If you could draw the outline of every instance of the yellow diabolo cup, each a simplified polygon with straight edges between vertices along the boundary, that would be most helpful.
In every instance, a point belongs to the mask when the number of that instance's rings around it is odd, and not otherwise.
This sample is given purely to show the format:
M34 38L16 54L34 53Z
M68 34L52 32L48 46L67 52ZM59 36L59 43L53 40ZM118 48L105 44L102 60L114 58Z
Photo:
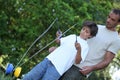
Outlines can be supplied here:
M21 67L17 67L14 72L14 76L17 77L19 77L22 69Z

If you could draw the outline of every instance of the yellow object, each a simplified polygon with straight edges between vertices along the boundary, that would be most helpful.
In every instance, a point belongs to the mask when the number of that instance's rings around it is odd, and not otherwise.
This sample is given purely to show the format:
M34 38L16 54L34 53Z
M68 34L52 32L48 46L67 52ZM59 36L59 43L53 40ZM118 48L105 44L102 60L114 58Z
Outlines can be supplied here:
M21 67L17 67L14 72L14 76L17 77L19 77L22 69Z
M116 28L119 33L120 31L120 25L116 25L118 26Z

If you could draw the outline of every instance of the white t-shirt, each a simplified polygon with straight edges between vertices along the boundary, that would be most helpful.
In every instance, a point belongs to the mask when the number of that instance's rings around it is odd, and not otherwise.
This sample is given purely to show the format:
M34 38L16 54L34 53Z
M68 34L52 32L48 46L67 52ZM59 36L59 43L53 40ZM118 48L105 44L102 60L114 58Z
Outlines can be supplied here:
M61 38L61 42L60 46L56 49L50 54L46 57L52 62L52 63L55 67L59 73L61 75L71 67L75 61L75 59L77 51L75 47L76 35L69 35L69 36ZM87 41L84 40L79 37L77 37L78 44L79 42L81 46L81 55L82 59L81 64L83 62L88 52L88 46Z
M96 36L97 37L94 37L88 40L89 49L88 56L87 54L86 58L83 63L79 64L76 65L75 63L75 65L81 68L85 66L90 66L95 65L102 61L104 58L106 51L110 51L114 54L118 54L117 53L120 48L120 39L117 31L115 32L116 31L111 31L106 28L105 26L99 25L98 26L98 32Z

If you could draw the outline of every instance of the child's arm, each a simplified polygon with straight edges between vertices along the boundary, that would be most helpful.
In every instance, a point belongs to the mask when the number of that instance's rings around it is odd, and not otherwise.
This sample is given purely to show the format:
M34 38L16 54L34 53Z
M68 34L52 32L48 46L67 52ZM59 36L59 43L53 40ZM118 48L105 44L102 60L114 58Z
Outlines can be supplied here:
M82 59L81 56L81 47L79 43L75 42L75 45L77 52L75 60L76 65L77 64L79 64Z
M56 43L60 44L60 38L62 34L62 32L60 30L56 32ZM57 47L53 47L55 46L51 47L50 46L49 51L50 53L54 51Z

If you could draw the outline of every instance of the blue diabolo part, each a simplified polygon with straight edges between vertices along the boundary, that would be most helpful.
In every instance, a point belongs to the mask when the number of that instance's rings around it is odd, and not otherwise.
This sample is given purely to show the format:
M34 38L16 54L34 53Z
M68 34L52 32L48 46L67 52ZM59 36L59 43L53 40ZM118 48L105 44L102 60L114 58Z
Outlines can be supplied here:
M13 72L14 67L13 64L9 63L6 68L6 70L5 74L9 74Z

